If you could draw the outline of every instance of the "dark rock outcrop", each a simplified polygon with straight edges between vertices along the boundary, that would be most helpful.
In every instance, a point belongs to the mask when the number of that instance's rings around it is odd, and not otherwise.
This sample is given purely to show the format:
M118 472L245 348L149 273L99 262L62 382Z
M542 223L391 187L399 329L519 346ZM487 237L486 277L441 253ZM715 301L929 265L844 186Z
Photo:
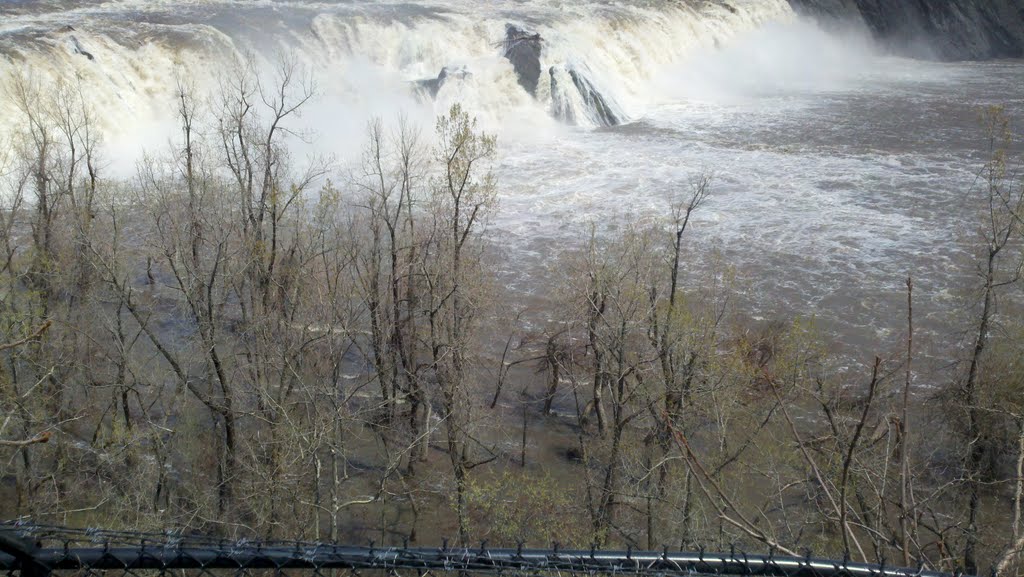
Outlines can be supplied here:
M89 52L84 49L78 39L74 36L70 36L70 40L74 53L85 56L91 61L96 58Z
M578 95L582 113L586 115L588 120L597 126L613 126L623 123L623 118L616 112L617 108L612 101L601 93L587 75L587 71L571 65L551 67L549 71L551 80L552 112L556 118L569 124L578 124L581 119L577 118L577 111L573 104L574 94Z
M519 84L535 98L541 72L541 65L542 39L539 33L529 31L512 24L506 24L506 37L502 44L504 56L511 62L517 75Z
M825 22L857 22L867 27L876 39L894 52L909 56L954 60L1024 57L1024 0L788 0L797 12Z
M620 124L621 121L615 113L613 109L603 95L598 91L587 77L581 74L574 68L568 68L568 72L576 88L579 92L587 109L593 112L593 116L601 126L612 126Z
M436 78L421 80L415 82L416 89L422 94L428 95L432 98L435 98L443 85L452 79L467 79L473 75L464 67L453 69L444 66Z
M551 113L553 117L562 122L569 124L577 124L575 110L570 100L570 95L566 92L567 87L564 86L559 82L560 72L565 72L554 66L549 69L551 97Z

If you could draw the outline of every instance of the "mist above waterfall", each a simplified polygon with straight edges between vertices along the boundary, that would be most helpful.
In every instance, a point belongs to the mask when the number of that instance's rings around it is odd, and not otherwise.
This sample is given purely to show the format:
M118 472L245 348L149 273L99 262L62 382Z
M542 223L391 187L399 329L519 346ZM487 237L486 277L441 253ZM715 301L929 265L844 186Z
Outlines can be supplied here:
M721 102L775 95L842 90L857 86L867 73L877 73L882 65L877 48L861 29L825 30L812 21L796 19L783 22L770 22L724 46L703 50L682 62L667 68L653 84L669 98L683 98Z

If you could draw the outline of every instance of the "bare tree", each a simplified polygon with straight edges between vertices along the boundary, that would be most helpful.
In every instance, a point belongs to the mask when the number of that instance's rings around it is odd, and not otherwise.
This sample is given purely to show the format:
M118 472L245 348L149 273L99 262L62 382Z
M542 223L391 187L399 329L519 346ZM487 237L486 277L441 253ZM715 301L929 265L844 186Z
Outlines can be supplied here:
M456 486L456 509L460 542L467 543L469 538L466 516L466 494L469 470L492 459L474 460L469 429L472 411L469 361L484 302L480 234L496 201L496 187L490 167L496 152L496 142L493 137L479 131L474 120L458 105L453 105L449 113L438 118L436 160L441 172L432 179L429 206L429 227L421 249L422 273L425 290L422 302L431 373L440 395L440 417L445 428L447 450Z
M1024 188L1008 170L1006 153L1010 136L1008 119L1000 108L991 108L985 112L985 127L991 159L983 169L983 221L979 230L979 244L982 248L978 273L981 280L980 293L980 307L970 355L967 361L967 371L962 383L961 392L967 410L965 471L968 495L963 561L966 572L975 573L979 570L978 551L979 538L978 523L981 507L981 494L983 479L982 463L986 449L986 440L983 436L980 382L984 357L990 342L992 327L997 310L997 294L1004 288L1019 282L1024 265L1024 259L1012 244L1019 239L1024 221Z

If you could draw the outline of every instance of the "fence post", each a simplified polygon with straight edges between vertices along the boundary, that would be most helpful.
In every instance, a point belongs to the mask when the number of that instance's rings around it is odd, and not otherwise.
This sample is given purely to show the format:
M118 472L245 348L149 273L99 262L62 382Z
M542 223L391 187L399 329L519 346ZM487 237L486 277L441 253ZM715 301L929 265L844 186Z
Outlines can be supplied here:
M32 541L20 537L15 533L15 529L11 527L0 527L0 551L13 557L18 561L21 577L49 577L52 569L38 560L35 554L40 548Z

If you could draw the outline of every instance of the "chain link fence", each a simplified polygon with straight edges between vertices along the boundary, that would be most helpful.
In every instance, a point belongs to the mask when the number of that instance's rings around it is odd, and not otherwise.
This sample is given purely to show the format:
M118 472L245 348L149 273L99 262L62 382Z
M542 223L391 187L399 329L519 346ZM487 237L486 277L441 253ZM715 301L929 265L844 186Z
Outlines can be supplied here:
M311 542L233 540L170 532L157 534L4 523L0 527L0 571L4 577L49 577L56 574L89 577L274 577L281 576L334 577L437 577L482 575L529 576L612 576L663 577L717 575L780 577L955 577L949 574L926 570L813 558L769 555L751 555L733 550L727 553L580 550L488 548L485 542L478 547L363 547Z

